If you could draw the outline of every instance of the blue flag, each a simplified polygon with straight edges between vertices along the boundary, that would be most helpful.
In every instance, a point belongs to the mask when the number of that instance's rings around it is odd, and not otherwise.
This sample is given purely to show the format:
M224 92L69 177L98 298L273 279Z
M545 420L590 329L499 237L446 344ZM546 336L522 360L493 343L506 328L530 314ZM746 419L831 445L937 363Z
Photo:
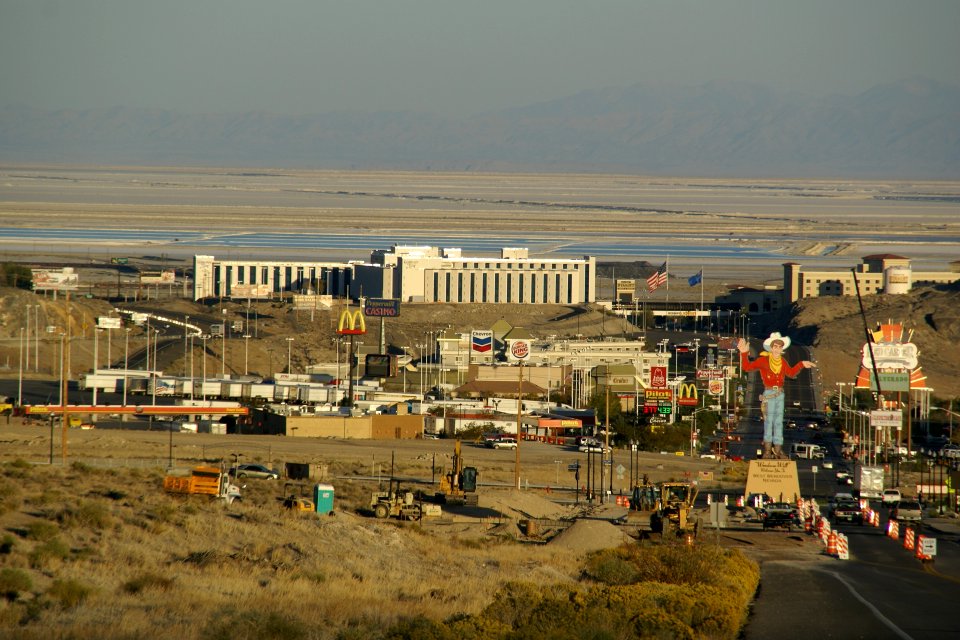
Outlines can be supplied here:
M688 282L689 286L695 286L700 283L701 283L702 279L702 268L698 273L688 278Z

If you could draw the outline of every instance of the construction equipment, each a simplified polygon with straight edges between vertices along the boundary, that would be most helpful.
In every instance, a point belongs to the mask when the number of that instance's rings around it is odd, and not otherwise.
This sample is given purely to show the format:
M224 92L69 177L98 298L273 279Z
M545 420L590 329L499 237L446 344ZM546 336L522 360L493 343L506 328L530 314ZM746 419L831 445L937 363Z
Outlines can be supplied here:
M291 511L300 513L307 512L311 513L315 511L315 505L312 500L304 496L303 486L288 482L284 486L283 496L278 498L284 508ZM292 489L298 487L300 490L300 496L296 495Z
M698 527L698 522L690 517L694 502L698 493L697 485L686 482L666 482L660 484L660 505L659 516L661 523L661 531L664 536L672 532L679 536L690 533L696 535Z
M697 521L690 517L694 501L698 492L697 488L694 484L686 482L665 482L657 484L651 483L644 477L643 482L635 486L629 503L630 507L626 517L626 523L635 527L640 532L660 532L663 537L672 533L678 536L690 533L697 534Z
M190 470L188 475L171 472L163 479L163 489L168 493L190 495L205 495L224 500L228 504L241 499L240 488L230 482L229 475L216 467L199 466Z
M376 518L381 519L392 517L407 520L420 520L425 516L441 516L441 509L439 505L431 504L424 504L415 500L413 492L400 490L400 480L390 478L388 491L378 491L371 494L370 506Z
M455 449L453 457L451 470L440 478L439 490L436 494L437 499L447 504L454 504L474 506L478 504L478 497L476 492L478 473L476 467L464 467L461 451L461 442L458 438L455 443Z

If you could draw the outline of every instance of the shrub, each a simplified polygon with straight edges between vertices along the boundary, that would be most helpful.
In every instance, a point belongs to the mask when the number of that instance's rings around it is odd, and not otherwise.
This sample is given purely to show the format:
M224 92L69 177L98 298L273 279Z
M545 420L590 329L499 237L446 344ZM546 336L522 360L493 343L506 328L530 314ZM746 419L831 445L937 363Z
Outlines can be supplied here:
M129 594L135 595L148 590L166 591L172 588L175 580L152 573L145 573L126 582L122 586L123 591Z
M15 538L11 535L7 534L0 541L0 554L7 555L11 553L16 543Z
M17 600L22 592L30 591L33 586L32 580L29 574L22 570L10 568L0 569L0 594L7 600L11 602Z
M59 528L55 523L44 520L29 523L26 530L26 536L27 538L43 542L54 539L59 533Z
M421 616L410 618L403 618L387 630L383 636L385 640L453 640L454 636L442 625Z
M92 592L92 588L77 581L72 579L65 580L55 580L46 593L49 597L59 602L63 608L73 608L84 602Z
M57 559L62 560L68 558L70 554L70 548L59 538L54 538L34 547L28 555L28 560L31 567L35 569L42 569L46 567L51 560Z
M99 502L84 501L75 505L71 505L59 513L58 520L64 525L70 527L86 527L98 530L108 529L112 524L113 519L107 506Z
M251 611L227 612L208 623L204 630L200 635L208 640L297 640L310 638L310 630L305 623L297 619L274 612Z
M18 486L14 483L4 478L0 482L0 515L18 509L22 504L22 495Z

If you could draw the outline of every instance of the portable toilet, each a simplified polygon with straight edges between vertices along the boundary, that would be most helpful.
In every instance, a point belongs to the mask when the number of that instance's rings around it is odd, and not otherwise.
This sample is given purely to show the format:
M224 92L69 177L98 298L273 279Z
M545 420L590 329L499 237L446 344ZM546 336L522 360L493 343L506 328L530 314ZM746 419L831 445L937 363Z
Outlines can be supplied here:
M334 487L330 484L316 484L314 487L314 502L317 513L324 513L334 515Z

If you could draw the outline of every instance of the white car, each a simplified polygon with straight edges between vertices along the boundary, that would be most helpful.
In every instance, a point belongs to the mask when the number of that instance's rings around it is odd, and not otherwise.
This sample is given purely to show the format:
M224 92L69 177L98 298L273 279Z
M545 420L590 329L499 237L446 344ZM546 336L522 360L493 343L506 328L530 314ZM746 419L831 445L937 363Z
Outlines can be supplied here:
M609 453L610 449L605 447L599 443L587 443L582 445L577 449L581 452L590 452Z
M950 458L960 458L960 446L956 445L945 445L940 451L941 455Z
M491 448L498 449L517 449L517 441L510 439L499 439L501 440L494 441Z
M883 491L882 498L882 504L886 506L891 506L897 503L901 500L901 494L899 490L895 489L889 489Z

